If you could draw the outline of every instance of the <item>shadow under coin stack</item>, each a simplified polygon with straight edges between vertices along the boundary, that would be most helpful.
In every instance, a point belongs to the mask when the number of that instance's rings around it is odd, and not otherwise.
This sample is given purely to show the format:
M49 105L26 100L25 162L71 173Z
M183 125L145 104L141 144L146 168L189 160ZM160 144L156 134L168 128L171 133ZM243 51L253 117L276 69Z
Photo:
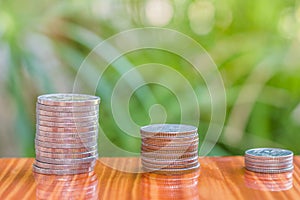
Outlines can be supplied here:
M199 143L197 128L193 126L188 125L174 124L152 124L154 125L145 126L140 129L142 139L141 156L143 170L146 172L152 172L166 174L177 174L189 172L199 168L200 165L198 159L198 141Z
M98 156L97 140L98 136L98 119L100 99L99 97L79 94L50 94L46 95L38 96L38 101L36 107L36 115L37 119L35 145L36 159L33 165L33 171L37 173L62 175L67 174L76 174L89 172L93 170Z
M250 149L245 152L245 166L247 170L260 173L278 173L289 172L293 171L293 152L288 150L275 148L258 148L254 149Z

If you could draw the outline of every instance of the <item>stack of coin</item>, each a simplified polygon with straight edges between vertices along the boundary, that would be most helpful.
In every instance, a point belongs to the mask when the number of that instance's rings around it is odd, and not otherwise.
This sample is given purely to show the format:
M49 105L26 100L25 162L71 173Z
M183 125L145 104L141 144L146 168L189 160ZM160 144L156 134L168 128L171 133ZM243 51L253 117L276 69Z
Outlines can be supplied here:
M140 129L141 133L142 141L141 154L142 166L145 172L153 172L166 174L174 174L188 172L197 169L200 165L198 159L198 137L197 128L193 126L188 125L174 124L156 124L152 125L145 126Z
M97 142L98 134L98 118L100 99L99 97L79 94L50 94L39 96L36 107L36 117L37 119L35 145L36 155L36 159L33 165L33 170L38 173L47 174L55 174L59 175L84 173L92 171L95 165L98 154Z
M247 170L255 172L264 173L280 173L293 171L293 152L288 150L275 148L258 148L254 149L250 149L245 152L245 166Z

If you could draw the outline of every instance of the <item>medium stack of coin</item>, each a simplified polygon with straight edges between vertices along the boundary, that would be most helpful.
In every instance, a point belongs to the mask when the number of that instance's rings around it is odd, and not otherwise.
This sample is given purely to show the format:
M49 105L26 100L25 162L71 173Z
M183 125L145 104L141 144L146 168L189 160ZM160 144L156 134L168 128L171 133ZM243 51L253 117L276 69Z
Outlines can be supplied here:
M152 125L145 126L140 129L142 140L141 154L142 166L145 172L153 172L167 174L175 174L188 172L199 168L200 165L198 159L198 144L199 140L198 137L197 128L193 126L188 125L174 124L156 124Z
M293 171L293 152L288 150L276 148L257 148L253 149L250 149L245 152L245 166L247 170L255 172L264 173L280 173Z
M99 97L80 94L49 94L40 96L39 95L36 107L36 117L37 119L35 145L36 159L33 165L33 170L38 173L47 174L54 174L58 175L86 173L92 171L95 165L98 154L97 142L98 134L98 118L100 99Z

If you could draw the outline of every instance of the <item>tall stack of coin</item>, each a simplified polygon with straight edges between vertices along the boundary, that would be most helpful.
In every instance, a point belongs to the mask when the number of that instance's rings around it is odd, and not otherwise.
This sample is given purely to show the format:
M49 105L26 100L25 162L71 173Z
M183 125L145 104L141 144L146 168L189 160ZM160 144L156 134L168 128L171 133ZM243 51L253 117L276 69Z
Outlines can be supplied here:
M266 173L280 173L293 171L293 152L288 150L276 148L257 148L253 149L250 149L245 152L245 166L247 170L255 172Z
M79 94L50 94L39 96L36 107L36 117L37 119L35 145L36 155L36 159L33 165L33 170L38 173L47 174L55 174L59 175L68 174L75 174L84 173L92 171L95 165L98 154L97 142L98 134L98 118L100 99L99 97Z
M197 169L200 165L198 159L198 137L197 128L193 126L188 125L174 124L156 124L152 125L145 126L140 129L142 140L141 154L142 166L145 172L152 172L168 174L173 174L182 173Z

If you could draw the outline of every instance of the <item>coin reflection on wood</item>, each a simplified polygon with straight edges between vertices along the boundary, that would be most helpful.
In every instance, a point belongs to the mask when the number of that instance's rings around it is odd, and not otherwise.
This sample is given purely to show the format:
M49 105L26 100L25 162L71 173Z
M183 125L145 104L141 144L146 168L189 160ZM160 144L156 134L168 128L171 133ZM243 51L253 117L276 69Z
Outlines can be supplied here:
M179 174L175 175L170 175L150 173L144 173L141 178L141 187L142 199L151 199L162 200L167 199L165 200L173 199L188 200L199 199L198 181L200 170L198 169L190 173Z
M42 174L50 174L61 175L87 173L93 170L98 156L97 144L98 132L98 119L100 98L95 96L79 94L47 94L38 97L36 112L37 123L36 128L35 148L36 150L36 160L33 166L33 171Z
M200 165L198 159L198 137L197 128L193 126L188 125L174 124L153 124L141 128L142 145L141 150L141 157L143 170L146 172L152 172L164 174L176 174L187 173L198 169Z
M89 173L86 173L74 175L49 175L37 173L33 173L37 184L36 189L36 198L39 200L58 199L56 200L73 199L85 199L98 200L98 180L96 175L93 171Z
M269 191L283 191L291 189L293 186L293 172L278 173L274 174L259 173L246 170L244 175L246 187L258 190Z

